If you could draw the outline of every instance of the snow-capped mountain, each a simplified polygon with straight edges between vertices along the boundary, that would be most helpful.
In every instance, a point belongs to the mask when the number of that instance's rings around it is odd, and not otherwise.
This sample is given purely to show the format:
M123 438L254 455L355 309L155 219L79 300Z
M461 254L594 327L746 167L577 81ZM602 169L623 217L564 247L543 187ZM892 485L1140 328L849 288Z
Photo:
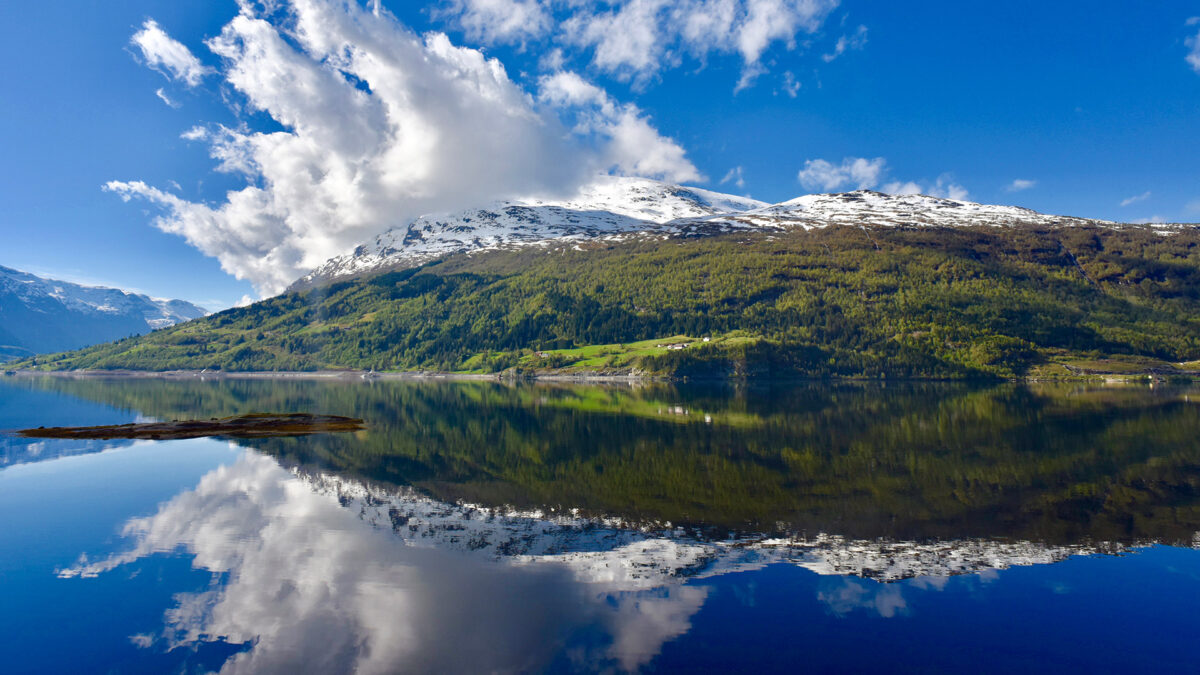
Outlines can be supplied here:
M208 312L186 301L158 299L113 288L88 286L44 278L0 266L0 359L66 350L146 332L203 316Z
M713 219L753 226L788 226L808 229L833 225L876 226L928 226L937 227L960 226L1063 226L1093 224L1115 226L1119 223L1044 214L1023 207L983 204L922 195L893 195L867 190L843 193L806 195L795 199L743 213L723 215Z
M424 216L380 234L372 242L359 246L353 253L333 258L296 282L293 288L302 288L318 283L370 273L415 266L452 253L605 238L618 238L633 233L658 233L662 225L675 221L739 213L768 206L756 200L695 188L675 186L648 179L609 177L583 188L575 197L563 200L520 199L499 202L487 208Z
M919 195L892 195L866 190L845 193L808 195L773 205L746 198L640 178L606 177L587 187L573 198L557 201L529 199L499 202L488 208L425 216L387 231L351 253L331 259L296 282L293 290L339 279L416 266L451 253L600 240L616 240L639 236L702 236L749 229L815 228L836 225L871 227L910 226L1016 226L1061 227L1087 224L1115 228L1120 223L1043 214L1022 207L991 205ZM1144 225L1168 234L1180 225Z

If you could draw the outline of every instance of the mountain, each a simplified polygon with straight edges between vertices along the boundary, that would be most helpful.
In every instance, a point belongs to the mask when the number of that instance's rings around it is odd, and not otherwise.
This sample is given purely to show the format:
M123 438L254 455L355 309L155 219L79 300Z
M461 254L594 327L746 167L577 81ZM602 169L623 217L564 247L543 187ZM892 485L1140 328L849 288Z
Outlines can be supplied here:
M206 315L206 310L184 301L157 299L112 288L88 286L39 277L6 267L0 267L0 359L67 350L147 332Z
M1041 214L1027 209L920 196L895 196L869 191L805 196L775 205L642 179L608 179L561 203L516 201L447 216L422 217L322 266L281 296L147 336L50 359L44 368L282 370L350 369L496 372L512 368L535 372L673 375L680 377L987 377L1194 373L1200 354L1200 227L1194 225L1139 225Z
M1021 207L989 205L918 195L891 195L865 190L847 193L809 195L774 205L747 198L638 178L608 177L584 188L576 197L562 201L518 200L499 202L487 208L421 217L385 232L349 254L331 259L297 281L290 290L300 290L336 280L411 267L451 254L587 241L619 241L638 236L695 236L728 232L736 229L811 228L841 225L880 227L1024 226L1057 227L1088 225L1119 228L1119 223L1041 214ZM1163 225L1164 232L1178 226Z
M334 257L297 281L290 290L298 290L335 280L414 266L454 253L506 249L557 242L596 240L618 241L631 234L670 234L676 231L668 225L676 221L739 213L767 207L765 202L696 188L676 186L648 179L609 176L583 188L574 198L558 201L534 199L501 201L486 208L418 217L404 226L390 229L348 255Z

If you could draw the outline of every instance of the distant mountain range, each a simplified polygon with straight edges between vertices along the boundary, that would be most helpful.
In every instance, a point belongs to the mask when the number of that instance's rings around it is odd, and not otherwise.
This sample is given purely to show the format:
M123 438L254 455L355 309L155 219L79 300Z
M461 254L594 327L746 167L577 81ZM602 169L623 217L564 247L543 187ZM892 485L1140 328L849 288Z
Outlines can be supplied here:
M451 214L422 216L314 269L283 295L135 340L100 346L38 364L49 368L284 370L348 369L668 375L678 377L1049 377L1115 373L1193 376L1200 369L1200 225L1133 224L1042 214L1025 208L868 191L809 195L770 206L756 200L638 178L606 178L566 200L513 200Z
M45 278L0 266L0 360L30 356L36 354L65 351L147 332L206 315L205 309L184 301L158 299L113 288L89 286Z

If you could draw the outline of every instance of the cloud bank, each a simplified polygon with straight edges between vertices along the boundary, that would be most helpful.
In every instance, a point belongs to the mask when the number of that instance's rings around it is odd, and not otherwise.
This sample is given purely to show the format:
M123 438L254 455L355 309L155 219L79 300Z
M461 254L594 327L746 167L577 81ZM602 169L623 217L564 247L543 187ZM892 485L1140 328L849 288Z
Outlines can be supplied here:
M384 230L417 216L519 195L570 193L598 172L634 173L676 182L701 178L680 145L659 133L636 105L620 103L576 74L562 70L539 80L540 91L529 92L511 80L502 65L479 51L454 45L444 33L415 34L384 10L336 0L289 0L256 5L241 2L239 14L205 44L223 62L219 74L235 108L264 114L279 124L276 130L261 131L242 126L201 125L186 132L183 138L207 144L219 171L243 176L247 184L216 203L203 203L137 180L112 180L105 187L126 199L141 198L163 210L154 223L218 259L225 271L251 282L262 296L276 294L310 269ZM192 87L212 71L150 19L133 39L148 63ZM508 27L480 21L495 39L538 28L536 17ZM470 4L481 12L487 3Z

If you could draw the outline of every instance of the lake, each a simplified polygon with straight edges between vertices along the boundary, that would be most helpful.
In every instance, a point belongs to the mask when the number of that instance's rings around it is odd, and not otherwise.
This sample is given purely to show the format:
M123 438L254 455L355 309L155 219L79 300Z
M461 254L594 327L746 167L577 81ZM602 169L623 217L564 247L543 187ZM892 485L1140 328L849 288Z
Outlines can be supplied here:
M218 417L256 412L307 412L363 418L365 432L247 440L69 441L0 436L0 667L5 673L312 672L930 672L1152 672L1195 669L1200 593L1200 390L1186 386L1105 386L1074 384L827 383L719 386L517 384L477 382L0 378L0 429Z

